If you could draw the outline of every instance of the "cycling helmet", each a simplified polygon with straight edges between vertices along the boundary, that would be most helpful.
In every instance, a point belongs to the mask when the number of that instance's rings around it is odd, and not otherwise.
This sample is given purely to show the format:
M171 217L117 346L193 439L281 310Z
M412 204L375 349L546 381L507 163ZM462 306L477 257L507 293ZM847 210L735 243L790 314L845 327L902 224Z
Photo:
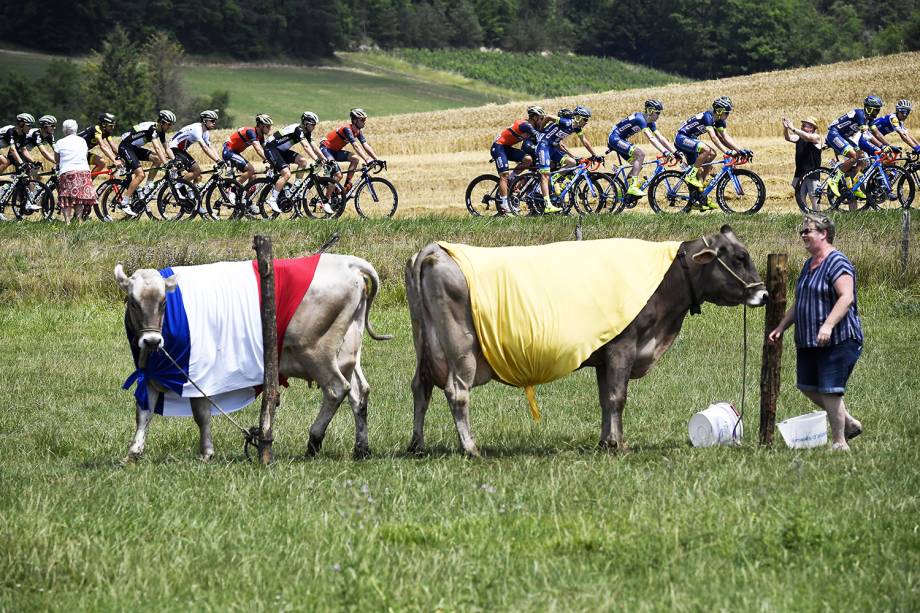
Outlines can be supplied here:
M654 99L649 99L645 101L645 108L647 112L659 112L663 111L663 104L660 100Z
M896 112L902 112L909 113L912 109L912 102L907 99L901 99L896 102L895 108Z
M588 119L592 116L591 111L586 107L580 105L575 107L574 111L574 115Z
M44 115L39 118L39 124L43 126L57 126L57 120L55 116L49 115Z
M733 106L732 102L730 98L726 96L721 96L721 97L713 101L712 106L713 109L718 111L729 112L733 110Z
M569 119L573 117L574 116L574 112L570 109L566 108L564 108L559 110L558 115L560 118Z
M864 99L864 110L871 115L877 114L883 106L883 102L881 98L875 95L870 95Z
M159 111L158 120L163 122L174 123L176 122L176 117L174 113L169 110L164 109Z
M35 117L30 114L26 113L22 113L16 116L17 122L23 122L29 125L35 124Z
M317 114L309 111L305 111L301 117L302 123L310 123L314 124L314 125L318 123L318 118Z
M101 113L98 117L98 124L116 124L116 118L113 114L109 113Z
M255 120L257 124L272 126L273 122L272 118L267 114L260 114L255 116Z
M363 109L359 108L353 108L350 112L350 118L354 120L361 119L367 119L367 113Z
M204 110L199 115L201 121L208 120L217 121L219 117L216 110Z
M527 108L527 112L528 116L535 116L542 117L546 115L545 110L541 107L536 105L532 105Z

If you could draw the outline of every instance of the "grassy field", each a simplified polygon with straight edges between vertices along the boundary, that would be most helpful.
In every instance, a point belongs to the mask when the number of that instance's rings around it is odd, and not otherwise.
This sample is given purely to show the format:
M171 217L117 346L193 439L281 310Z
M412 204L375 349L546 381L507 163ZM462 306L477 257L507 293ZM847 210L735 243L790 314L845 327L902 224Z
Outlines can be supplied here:
M416 459L402 454L411 430L410 380L414 358L401 278L404 259L432 238L492 245L544 242L572 237L573 219L461 220L436 216L376 223L204 224L0 224L0 344L5 361L0 373L0 610L621 610L908 611L920 608L920 563L917 401L920 387L911 356L920 342L920 257L914 249L906 276L898 266L899 216L840 216L837 245L855 262L867 345L847 394L849 408L867 427L849 454L757 448L757 379L764 310L752 310L744 442L740 448L691 449L686 441L688 417L714 400L740 401L742 310L705 305L702 317L688 318L681 336L648 377L632 383L624 424L631 451L619 454L598 453L599 414L592 372L580 372L538 389L544 421L532 423L520 391L493 384L473 391L472 425L485 458L471 462L458 454L455 431L442 395L436 392L428 421L429 454ZM118 389L131 367L122 325L123 306L110 272L117 261L133 268L250 258L252 233L270 231L279 258L316 249L334 228L343 235L335 251L365 256L381 274L383 291L371 317L379 330L396 334L390 343L365 342L364 366L372 386L369 421L372 459L352 462L353 423L346 406L333 421L321 456L308 462L303 456L309 426L318 408L319 394L299 381L286 391L276 424L276 464L266 469L244 462L238 433L221 418L214 424L217 458L206 466L195 459L197 432L191 420L154 420L144 459L136 465L121 465L134 427L130 393ZM624 236L652 239L688 239L717 229L720 218L663 219L635 215L585 220L584 238ZM792 277L804 255L795 235L796 214L731 220L762 269L768 252L788 251ZM787 338L779 419L811 410L793 387L794 354ZM244 424L255 423L257 407L239 413Z

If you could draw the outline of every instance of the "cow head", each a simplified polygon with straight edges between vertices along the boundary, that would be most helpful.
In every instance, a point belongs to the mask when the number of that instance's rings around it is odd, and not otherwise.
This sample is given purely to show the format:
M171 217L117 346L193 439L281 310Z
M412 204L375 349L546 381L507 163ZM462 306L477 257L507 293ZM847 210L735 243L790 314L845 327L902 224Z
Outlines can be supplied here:
M145 367L149 353L157 350L163 345L162 324L165 312L166 294L176 288L176 277L163 278L158 271L151 269L137 269L129 278L124 272L122 266L118 264L114 271L116 281L127 296L126 305L125 322L140 351L138 362L141 367Z
M700 268L699 292L701 300L724 306L735 306L743 302L752 307L762 306L766 303L767 292L745 246L738 240L729 225L723 225L719 234L705 236L698 241L694 241L688 249L692 259Z

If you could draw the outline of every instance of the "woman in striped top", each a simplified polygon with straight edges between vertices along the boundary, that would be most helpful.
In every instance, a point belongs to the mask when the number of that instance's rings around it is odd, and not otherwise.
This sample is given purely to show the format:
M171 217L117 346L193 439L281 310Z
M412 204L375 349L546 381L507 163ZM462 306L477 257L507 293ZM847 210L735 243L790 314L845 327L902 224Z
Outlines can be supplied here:
M834 450L850 450L847 441L862 433L862 424L848 413L843 398L848 379L862 351L863 335L857 307L855 283L855 269L849 259L834 247L835 227L833 221L823 215L806 215L799 233L810 256L805 262L796 285L794 303L780 323L768 336L769 342L779 342L785 330L791 325L795 324L795 342L797 350L797 387L812 401L827 412L831 427Z

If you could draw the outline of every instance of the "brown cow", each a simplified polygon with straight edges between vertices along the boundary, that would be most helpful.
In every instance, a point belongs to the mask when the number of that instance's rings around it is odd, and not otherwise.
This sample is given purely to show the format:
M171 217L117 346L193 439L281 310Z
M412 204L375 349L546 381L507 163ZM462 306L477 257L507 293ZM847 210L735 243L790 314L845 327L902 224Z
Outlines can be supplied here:
M602 416L600 446L608 448L622 448L624 444L622 418L629 380L644 376L675 340L689 311L698 312L700 303L707 302L725 306L735 306L745 302L751 306L763 306L767 293L747 250L726 224L719 233L682 243L678 255L647 304L623 332L594 352L581 366L596 368ZM462 448L470 456L479 456L469 425L469 398L471 389L497 378L482 352L473 322L469 289L464 275L452 257L437 244L428 245L410 259L406 267L407 296L411 315L417 364L412 384L414 403L414 426L409 452L418 452L424 448L424 420L434 385L443 389L453 414Z

